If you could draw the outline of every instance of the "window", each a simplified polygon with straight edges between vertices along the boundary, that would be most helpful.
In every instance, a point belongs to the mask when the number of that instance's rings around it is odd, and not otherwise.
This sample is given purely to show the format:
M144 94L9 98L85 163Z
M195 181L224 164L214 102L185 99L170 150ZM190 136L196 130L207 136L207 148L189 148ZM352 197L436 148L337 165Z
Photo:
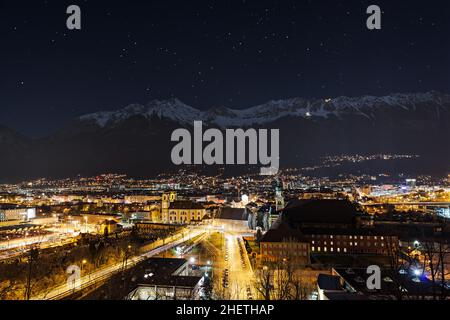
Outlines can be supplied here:
M348 249L344 248L344 252L347 252L347 250Z

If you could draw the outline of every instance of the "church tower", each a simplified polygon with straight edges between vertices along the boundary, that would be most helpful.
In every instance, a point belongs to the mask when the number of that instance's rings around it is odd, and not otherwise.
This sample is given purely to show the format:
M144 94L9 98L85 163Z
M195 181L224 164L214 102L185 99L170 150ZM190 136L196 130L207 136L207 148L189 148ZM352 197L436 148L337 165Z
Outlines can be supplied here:
M176 192L171 192L169 193L163 193L162 197L161 208L161 216L163 223L169 223L169 211L170 203L176 201L177 197L177 196Z
M284 202L283 189L282 184L281 184L279 179L277 179L277 181L275 189L275 207L276 211L278 211L284 208L285 204Z

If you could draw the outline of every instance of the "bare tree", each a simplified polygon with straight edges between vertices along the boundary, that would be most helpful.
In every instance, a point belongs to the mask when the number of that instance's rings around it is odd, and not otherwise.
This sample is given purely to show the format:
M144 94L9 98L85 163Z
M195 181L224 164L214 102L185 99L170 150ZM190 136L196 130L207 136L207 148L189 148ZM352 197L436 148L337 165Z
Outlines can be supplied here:
M27 261L28 267L27 278L25 294L25 300L30 300L32 291L32 286L33 268L34 264L37 262L39 255L39 247L35 247L30 249Z
M271 300L271 297L273 289L273 272L272 268L268 265L264 265L263 267L257 270L256 269L256 274L254 287L262 297L265 300Z
M397 237L391 236L385 236L383 244L384 244L385 252L389 260L389 269L394 285L394 293L397 300L402 300L406 297L409 297L409 293L405 289L405 281L402 275L403 270L408 270L412 262L412 260L404 256L399 249L399 245ZM409 259L405 261L405 258Z

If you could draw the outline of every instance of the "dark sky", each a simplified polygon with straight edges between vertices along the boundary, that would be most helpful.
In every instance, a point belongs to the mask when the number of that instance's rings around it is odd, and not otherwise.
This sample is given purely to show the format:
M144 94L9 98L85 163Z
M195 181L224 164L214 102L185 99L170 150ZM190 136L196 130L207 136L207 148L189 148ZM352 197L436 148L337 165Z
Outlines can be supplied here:
M271 1L267 0L163 1L152 0L102 1L60 0L0 1L0 123L27 135L38 136L49 134L77 116L94 111L117 109L134 102L145 103L153 99L174 96L195 107L204 108L223 106L238 108L251 106L273 99L292 97L332 97L340 95L356 96L366 94L381 95L396 92L449 91L450 77L450 36L449 1L383 1L293 0ZM366 10L369 4L378 4L384 12L381 31L369 31L366 27ZM75 3L82 8L82 31L69 31L66 27L66 7Z

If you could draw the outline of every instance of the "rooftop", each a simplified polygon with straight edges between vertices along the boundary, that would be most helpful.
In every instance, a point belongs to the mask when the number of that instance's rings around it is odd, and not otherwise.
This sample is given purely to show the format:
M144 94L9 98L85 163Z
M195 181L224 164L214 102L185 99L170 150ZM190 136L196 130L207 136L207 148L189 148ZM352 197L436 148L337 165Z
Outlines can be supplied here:
M261 242L277 242L290 241L292 240L302 242L308 242L300 231L290 228L286 223L282 223L275 229L271 229L265 233L262 239L261 238Z
M349 201L345 200L291 200L282 211L283 220L287 221L292 225L306 223L325 223L348 224L353 224L358 213L355 205Z
M199 203L191 201L185 200L177 200L172 202L171 202L169 206L169 209L176 209L174 210L181 209L185 209L189 210L196 209L205 209L203 205Z
M235 220L246 220L245 213L245 209L239 208L223 207L220 212L220 219Z

